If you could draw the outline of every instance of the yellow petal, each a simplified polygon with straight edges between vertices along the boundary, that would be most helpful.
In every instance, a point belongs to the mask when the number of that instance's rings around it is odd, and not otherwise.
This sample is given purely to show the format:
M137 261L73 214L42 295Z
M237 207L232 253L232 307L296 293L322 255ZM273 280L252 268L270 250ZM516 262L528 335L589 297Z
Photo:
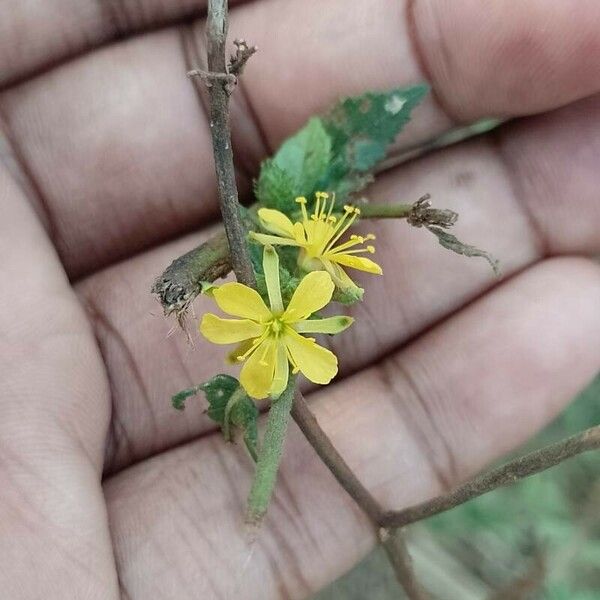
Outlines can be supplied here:
M257 321L263 321L268 320L273 316L260 296L256 291L249 287L239 283L233 282L227 283L214 290L213 295L217 304L224 312L234 316L251 319Z
M247 339L259 337L263 333L265 326L248 319L223 319L211 313L204 314L200 324L200 331L205 338L214 343L219 344L227 344L240 342Z
M273 209L263 208L258 210L258 216L262 226L268 231L279 236L294 238L293 224L287 216L281 212Z
M301 244L295 240L291 238L285 237L278 237L273 235L261 234L263 233L250 232L249 237L255 240L264 245L270 244L272 245L295 246L300 246Z
M334 334L342 332L350 326L354 321L353 317L345 316L334 316L329 318L319 319L303 320L292 325L293 329L299 333L317 333Z
M283 312L283 305L280 282L279 269L279 257L277 253L271 245L265 245L263 252L263 268L271 312L278 315Z
M284 313L282 319L290 323L298 321L306 318L313 313L319 310L330 302L334 289L334 285L330 275L324 271L313 271L305 276L300 282L293 295Z
M316 344L314 340L303 337L288 327L285 332L283 338L293 363L308 379L314 383L321 384L328 384L337 373L338 367L337 357L330 351Z
M277 344L276 357L276 362L273 382L270 391L270 395L273 399L277 399L281 395L288 385L289 373L289 366L285 344L281 342Z
M246 361L240 373L240 382L250 397L257 399L267 398L273 383L275 369L276 349L277 344L275 338L269 337L259 345Z
M378 264L368 258L340 253L328 256L328 259L341 265L353 268L375 274L382 274L382 269Z

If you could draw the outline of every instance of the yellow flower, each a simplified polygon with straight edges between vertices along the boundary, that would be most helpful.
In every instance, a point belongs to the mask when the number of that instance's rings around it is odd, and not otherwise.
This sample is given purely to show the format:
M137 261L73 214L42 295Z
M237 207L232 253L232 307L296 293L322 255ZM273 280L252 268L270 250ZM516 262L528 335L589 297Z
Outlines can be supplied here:
M264 244L296 246L300 248L298 263L300 267L306 271L326 270L331 276L336 286L342 290L354 292L361 291L347 274L343 267L348 267L376 274L382 274L382 269L377 263L365 257L356 256L363 253L375 253L373 245L364 246L365 242L376 239L372 233L365 236L351 235L347 241L337 244L360 213L360 209L349 206L344 206L344 212L339 218L332 214L334 206L335 198L324 192L317 192L314 212L308 216L306 207L307 199L301 196L295 200L301 205L302 221L293 223L286 215L277 210L264 208L259 209L258 214L262 226L273 235L252 232L250 237Z
M324 307L331 299L335 287L329 274L323 271L310 273L301 280L288 305L284 308L281 293L279 275L279 258L272 246L266 245L263 254L263 264L269 303L269 308L255 290L240 283L228 283L212 289L211 293L217 304L225 313L240 318L236 319L224 319L210 313L204 315L200 324L200 332L210 341L217 344L241 343L229 356L232 361L245 361L240 376L240 383L251 397L259 399L268 397L277 398L285 389L288 382L290 363L294 373L300 371L312 382L325 385L336 375L338 368L337 358L332 352L316 344L315 339L305 337L300 334L321 333L338 334L353 323L352 317L338 316L321 319L307 319L310 315Z

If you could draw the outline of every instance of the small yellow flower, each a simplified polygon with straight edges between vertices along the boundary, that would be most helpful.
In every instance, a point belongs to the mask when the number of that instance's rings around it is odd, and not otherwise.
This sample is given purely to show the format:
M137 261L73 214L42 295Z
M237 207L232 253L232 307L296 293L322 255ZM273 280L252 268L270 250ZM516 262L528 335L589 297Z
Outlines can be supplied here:
M343 267L348 267L376 274L382 274L382 269L377 263L365 257L356 256L363 253L375 253L373 245L364 246L365 242L376 239L372 233L365 236L351 235L347 241L337 244L340 239L360 214L360 209L349 206L344 206L344 212L339 218L332 214L334 206L335 198L324 192L317 192L314 212L308 216L306 207L307 199L301 196L295 200L301 205L302 221L293 223L286 215L277 210L264 208L259 209L258 214L262 226L274 235L251 232L252 238L264 244L296 246L300 248L298 263L300 267L306 271L326 270L331 276L336 286L342 290L355 291L360 290L347 274Z
M217 344L241 343L230 355L231 361L245 361L240 376L240 383L251 397L259 399L268 397L277 398L285 389L288 382L290 363L294 373L301 371L312 383L327 384L336 375L338 368L337 358L332 352L318 345L313 338L304 337L300 334L319 333L339 333L351 325L353 321L352 317L338 316L320 319L307 318L330 302L335 287L329 274L323 271L310 273L301 280L288 305L284 308L281 293L279 275L279 258L272 246L266 245L263 254L263 264L269 303L269 308L255 290L240 283L228 283L212 289L211 293L217 304L225 313L240 318L236 319L224 319L210 313L204 315L200 324L200 332L210 341Z

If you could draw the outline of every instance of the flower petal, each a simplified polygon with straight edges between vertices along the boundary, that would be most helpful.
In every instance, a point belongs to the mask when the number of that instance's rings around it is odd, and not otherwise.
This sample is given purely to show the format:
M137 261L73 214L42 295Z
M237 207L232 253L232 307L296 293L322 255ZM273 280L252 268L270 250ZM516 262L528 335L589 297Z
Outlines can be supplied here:
M270 391L270 395L273 399L277 399L281 395L288 385L289 373L289 366L285 344L281 342L277 344L275 369L273 382Z
M227 344L240 342L247 339L259 337L263 333L265 326L248 319L223 319L211 313L207 313L203 315L199 328L202 335L210 341L217 344Z
M337 373L338 369L338 364L337 357L330 351L318 345L314 340L301 336L288 326L285 332L283 338L291 358L291 362L311 381L318 384L328 384Z
M367 258L340 253L328 256L327 258L331 261L349 267L375 274L382 274L382 269L377 263Z
M290 323L305 319L313 313L319 310L330 302L335 286L329 273L322 271L313 271L305 276L300 282L295 291L282 317L286 321Z
M225 284L213 291L213 296L217 304L224 312L234 316L251 319L257 321L262 321L269 320L272 316L271 312L257 292L248 286L235 282Z
M353 317L345 316L334 316L329 318L305 320L297 322L292 325L293 329L299 333L317 333L334 334L342 332L350 326L354 321Z
M271 245L265 245L263 252L263 268L271 312L278 315L283 312L283 302L281 292L279 269L279 257L277 253Z
M240 382L250 397L257 399L262 399L268 397L273 382L275 369L277 340L272 337L267 337L256 349L250 356L245 363L240 373Z
M294 246L301 246L301 244L295 240L291 238L283 237L278 237L273 235L261 234L263 233L250 232L249 237L254 240L255 240L264 245L269 244L273 245Z
M279 236L294 238L293 223L286 215L279 211L272 209L262 208L258 210L258 216L262 226L268 231Z

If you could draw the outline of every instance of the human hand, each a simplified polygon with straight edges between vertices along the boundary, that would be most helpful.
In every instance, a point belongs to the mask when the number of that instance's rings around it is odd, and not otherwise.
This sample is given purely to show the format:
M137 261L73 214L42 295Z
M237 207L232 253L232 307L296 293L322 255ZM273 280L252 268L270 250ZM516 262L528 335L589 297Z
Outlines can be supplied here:
M180 334L166 338L167 327L148 291L153 278L173 258L209 234L218 213L208 125L193 88L185 77L193 42L202 46L202 28L172 24L199 11L189 2L11 2L0 6L0 112L5 135L2 147L0 245L0 379L2 383L0 430L0 598L16 599L302 598L309 595L353 565L374 542L370 525L292 426L276 494L255 546L249 544L243 526L244 503L253 470L242 448L226 445L198 401L181 414L170 409L170 394L222 370L222 357L200 339L191 351ZM484 264L445 253L431 237L400 222L377 223L378 257L385 276L365 280L365 302L355 309L356 325L333 343L342 369L336 383L309 395L313 410L355 472L385 506L399 508L425 499L461 481L528 438L562 408L600 365L600 271L596 263L573 256L600 252L599 154L600 148L600 7L596 0L581 0L575 9L560 3L421 0L407 10L397 1L360 2L291 0L285 4L260 0L231 10L231 39L242 36L260 47L233 96L233 131L242 197L247 197L258 163L312 113L325 109L340 96L431 79L435 95L419 109L401 141L406 147L431 139L455 123L488 115L527 116L491 135L449 148L381 175L369 194L375 200L410 201L429 191L440 205L460 212L459 235L500 257L506 278L495 282ZM119 34L134 32L132 39L115 41Z

